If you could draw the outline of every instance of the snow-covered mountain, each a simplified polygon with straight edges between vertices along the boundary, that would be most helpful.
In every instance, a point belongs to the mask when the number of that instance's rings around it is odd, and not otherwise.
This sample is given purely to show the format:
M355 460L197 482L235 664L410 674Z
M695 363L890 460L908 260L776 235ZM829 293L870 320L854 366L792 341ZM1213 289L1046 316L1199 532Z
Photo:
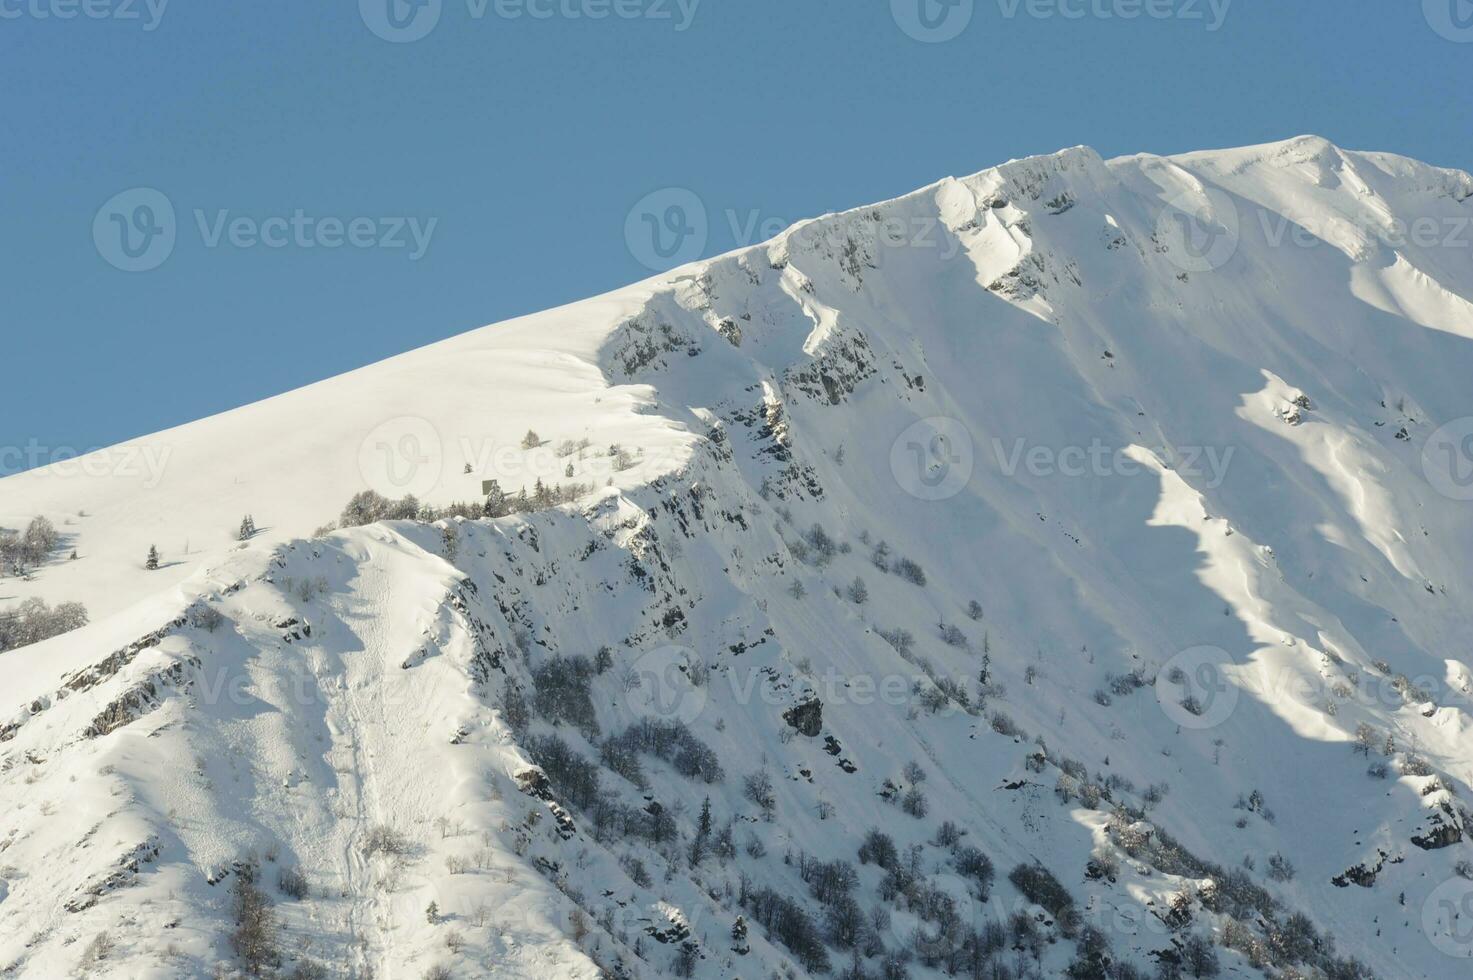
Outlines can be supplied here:
M1086 147L1019 161L793 228L769 243L685 267L609 295L474 332L296 392L0 483L0 528L48 517L61 541L27 578L0 578L0 603L82 601L92 625L0 656L0 976L658 977L1054 977L1209 976L1447 978L1472 969L1473 653L1473 177L1306 137L1251 149L1104 160ZM422 517L325 530L363 490L419 500ZM482 506L487 480L528 497L492 519L445 515L455 500ZM384 514L363 497L354 523Z

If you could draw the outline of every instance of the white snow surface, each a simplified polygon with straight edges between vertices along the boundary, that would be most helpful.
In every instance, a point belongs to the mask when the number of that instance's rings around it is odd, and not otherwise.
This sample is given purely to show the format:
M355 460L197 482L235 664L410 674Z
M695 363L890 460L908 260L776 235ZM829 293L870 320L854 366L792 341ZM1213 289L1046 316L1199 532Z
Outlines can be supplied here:
M1047 866L1121 959L1147 972L1178 935L1158 921L1173 895L1198 877L1118 853L1104 830L1110 809L1055 795L1062 762L1073 759L1198 858L1247 874L1381 978L1445 978L1470 970L1466 927L1438 931L1445 900L1473 907L1454 865L1472 858L1461 800L1472 795L1473 506L1435 477L1438 429L1473 415L1473 177L1388 154L1352 152L1307 136L1262 147L1105 161L1083 146L940 182L900 199L799 224L771 242L691 265L599 298L489 327L294 392L73 461L0 480L0 528L48 516L66 541L30 579L0 578L0 609L32 596L87 604L91 626L0 656L0 978L230 976L233 880L252 864L274 907L284 977L307 959L339 977L418 978L437 963L464 977L672 976L681 941L694 944L696 977L811 974L736 902L741 875L820 911L799 874L797 854L853 861L865 830L882 826L976 925L1029 906L1006 876L1020 862ZM677 718L715 752L725 775L708 784L646 755L644 788L604 770L602 787L627 803L674 813L676 844L610 839L561 790L529 791L533 740L555 734L595 762L603 739L646 717ZM314 535L360 489L475 502L486 478L510 490L567 477L595 487L574 505L493 520L399 521ZM598 732L507 716L509 691L534 702L534 670L603 647L614 664L590 682ZM951 820L999 869L986 901L969 890L935 832ZM1199 679L1197 647L1221 651L1223 687L1197 716L1180 707L1174 666ZM719 826L735 820L736 856L685 860L705 797ZM1221 251L1184 249L1168 205L1225 230ZM916 761L930 812L917 819L883 797ZM763 820L742 779L764 767L775 782L776 819ZM924 587L875 567L879 541L925 569ZM1062 976L1075 944L1064 938L1030 961L1037 976ZM954 678L973 710L927 704L938 678ZM784 714L819 699L821 733L794 732ZM893 904L887 947L905 946L917 916ZM1122 858L1115 882L1084 874L1097 848ZM1359 724L1395 741L1394 754L1353 750ZM404 835L406 854L369 854L375 827ZM800 543L816 523L841 547L826 561ZM280 868L300 869L311 889L299 900L278 889ZM854 896L873 907L882 873L863 865ZM1225 973L1282 976L1223 949ZM1224 918L1199 906L1190 931L1220 936ZM878 635L900 629L915 636L909 660ZM1274 853L1293 860L1292 881L1266 875ZM1096 699L1132 670L1145 687ZM263 531L243 544L233 534L247 512ZM738 913L752 925L746 950L729 935ZM1256 789L1273 813L1234 807ZM627 858L640 857L653 881L636 885ZM870 595L858 605L844 591L859 576ZM920 475L911 444L940 469ZM1024 735L994 732L1001 711ZM912 977L945 975L915 960ZM830 947L836 974L852 954Z

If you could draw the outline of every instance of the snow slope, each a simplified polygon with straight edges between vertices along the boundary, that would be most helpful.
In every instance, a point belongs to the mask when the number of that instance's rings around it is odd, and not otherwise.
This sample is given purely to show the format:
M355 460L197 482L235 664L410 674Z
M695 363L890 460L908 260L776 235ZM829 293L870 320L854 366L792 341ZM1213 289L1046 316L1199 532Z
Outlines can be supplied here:
M891 913L859 959L877 976L886 950L915 949L910 976L963 972L958 935L1029 909L1052 941L973 958L1023 975L1060 976L1080 948L1078 932L1032 905L1006 877L1020 863L1048 867L1121 962L1149 973L1193 934L1244 947L1237 918L1265 949L1219 952L1225 972L1353 976L1444 977L1467 967L1473 884L1455 871L1469 848L1461 799L1473 791L1469 635L1473 511L1453 464L1473 408L1473 177L1385 154L1349 152L1311 137L1237 150L1104 161L1086 147L1011 163L881 204L800 224L767 244L686 267L607 296L488 328L314 386L68 464L0 480L0 527L47 514L69 538L32 580L0 579L0 604L31 596L87 602L94 625L0 659L0 975L206 976L232 966L230 888L251 867L275 906L284 974L309 959L338 976L417 977L439 962L461 977L674 974L683 945L702 978L815 972L742 895L771 886L822 918L807 858L852 860L871 826L917 848L909 897L885 899L876 866L861 865L852 896ZM577 504L489 521L395 522L311 536L365 486L438 504L478 498L483 478L511 489L569 479L593 486ZM682 721L720 764L720 776L645 751L638 782L604 769L597 806L548 759L552 734L588 759L637 720ZM588 703L553 698L547 670L604 647L610 662L587 678ZM938 827L949 819L998 869L986 898ZM688 853L707 797L718 829L732 821L734 854ZM1338 948L1304 950L1283 925L1298 911ZM1267 891L1244 904L1222 899L1232 869ZM758 769L773 780L771 820L742 785ZM277 887L280 868L300 869L310 887L300 900ZM265 531L242 546L232 534L248 512ZM1091 855L1114 855L1118 872L1086 874ZM1162 921L1181 893L1191 923ZM899 804L911 789L928 801L921 817ZM835 973L854 955L829 935ZM924 887L950 894L957 926ZM1297 870L1270 876L1273 854ZM141 567L154 543L164 567Z

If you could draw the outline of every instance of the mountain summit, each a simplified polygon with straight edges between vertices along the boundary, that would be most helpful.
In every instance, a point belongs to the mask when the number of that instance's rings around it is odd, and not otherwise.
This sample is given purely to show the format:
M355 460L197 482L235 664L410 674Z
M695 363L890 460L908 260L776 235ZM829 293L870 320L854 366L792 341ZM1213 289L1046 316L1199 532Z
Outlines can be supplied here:
M20 576L0 577L0 607L81 602L92 624L0 655L0 977L597 977L1210 977L1434 978L1457 974L1473 956L1471 624L1473 594L1473 176L1307 137L1246 149L1104 160L1083 146L943 181L899 199L798 224L768 243L692 264L608 295L483 329L261 403L0 482L0 528L50 527Z

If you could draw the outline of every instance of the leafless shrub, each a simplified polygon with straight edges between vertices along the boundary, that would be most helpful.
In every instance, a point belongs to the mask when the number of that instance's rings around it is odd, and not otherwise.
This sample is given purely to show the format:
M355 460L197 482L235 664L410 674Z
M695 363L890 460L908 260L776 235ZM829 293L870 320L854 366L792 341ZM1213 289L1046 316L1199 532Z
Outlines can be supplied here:
M41 598L31 597L9 611L0 611L0 651L31 645L84 626L89 620L86 608L78 602L63 602L52 608Z
M108 933L104 931L97 934L83 951L82 962L84 968L93 966L109 958L115 950L115 944Z
M370 829L361 846L365 854L370 857L380 854L396 857L407 856L411 849L410 841L404 834L386 825L376 825Z
M255 879L256 869L248 866L240 869L235 876L232 892L232 897L235 926L230 936L231 944L249 974L259 976L268 968L275 966L279 959L274 912L265 894L257 887Z
M308 897L310 893L309 883L306 877L299 868L291 867L281 867L278 876L278 887L282 893L296 900L302 900Z
M224 616L216 607L207 603L198 603L189 609L189 622L192 627L202 629L213 633L224 623Z

